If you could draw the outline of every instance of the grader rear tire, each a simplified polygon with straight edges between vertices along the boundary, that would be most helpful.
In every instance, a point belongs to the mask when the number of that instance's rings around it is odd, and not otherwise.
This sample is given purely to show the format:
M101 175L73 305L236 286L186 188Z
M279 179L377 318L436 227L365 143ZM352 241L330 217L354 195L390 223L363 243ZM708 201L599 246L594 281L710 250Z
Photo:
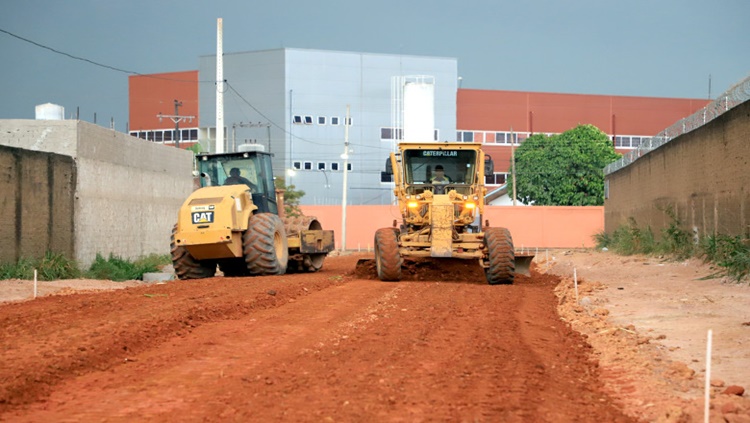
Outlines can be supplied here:
M393 230L393 228L381 228L376 231L374 239L376 268L378 277L382 281L399 281L401 278L401 268L403 260L399 253L398 246L398 232Z
M509 230L505 228L486 228L484 236L486 246L487 244L489 259L489 267L485 269L485 273L487 281L490 285L503 284L513 284L515 273L515 262L513 242Z
M243 234L243 253L248 272L252 275L279 275L286 273L288 258L288 249L286 236L283 223L277 215L269 213L261 213L250 216L248 228Z
M182 280L207 278L215 276L216 268L216 263L208 260L200 261L194 258L185 247L176 245L175 236L177 229L177 225L175 225L172 231L170 247L171 256L173 267L178 278Z

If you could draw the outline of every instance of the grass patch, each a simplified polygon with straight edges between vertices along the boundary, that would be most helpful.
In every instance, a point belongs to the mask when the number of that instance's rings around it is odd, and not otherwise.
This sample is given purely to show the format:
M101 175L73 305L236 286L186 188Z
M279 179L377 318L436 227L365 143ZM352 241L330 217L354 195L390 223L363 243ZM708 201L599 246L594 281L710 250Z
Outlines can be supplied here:
M608 248L622 255L647 254L654 252L655 244L653 233L649 227L645 230L640 229L634 219L630 217L628 225L624 225L619 227L610 235L604 232L600 232L594 236L598 248Z
M750 240L738 236L732 237L725 235L707 236L701 245L701 253L705 259L722 267L726 270L728 276L739 282L750 275Z
M44 281L67 279L74 279L83 277L95 279L107 279L115 281L136 280L142 280L144 273L157 272L160 266L172 263L169 255L158 255L154 254L132 261L111 255L106 260L98 253L94 262L87 271L82 271L76 261L68 258L61 254L48 252L42 259L31 259L23 258L14 263L0 263L0 279L17 279L32 280L34 276L34 270L37 269L37 279Z
M39 259L20 259L17 263L4 264L0 264L0 279L21 279L30 280L34 278L34 270L37 269L37 279L45 281L50 280L78 278L81 274L78 265L75 261L57 253L47 252L43 258Z
M718 235L705 237L699 244L693 242L692 234L682 228L682 224L669 207L665 212L670 216L671 221L668 227L662 230L660 239L656 240L650 227L643 229L639 228L634 219L630 218L627 225L620 226L611 234L601 232L593 235L598 249L606 248L621 255L646 254L644 255L660 254L674 257L680 261L690 257L702 257L707 261L723 268L723 273L738 282L746 280L750 277L750 239L737 236Z
M109 258L105 259L98 253L96 258L86 273L86 276L93 279L107 279L115 281L138 280L143 280L143 273L157 272L160 265L171 263L171 259L167 256L163 255L150 255L134 261L126 260L114 255L110 254Z

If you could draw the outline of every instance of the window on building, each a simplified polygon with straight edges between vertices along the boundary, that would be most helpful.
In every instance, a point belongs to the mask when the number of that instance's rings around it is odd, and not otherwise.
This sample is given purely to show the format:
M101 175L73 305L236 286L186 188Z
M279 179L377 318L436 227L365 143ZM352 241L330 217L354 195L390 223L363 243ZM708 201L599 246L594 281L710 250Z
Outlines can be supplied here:
M339 163L337 162L332 162L330 165L331 172L332 171L339 171L340 169Z
M347 171L351 172L352 170L352 163L347 163Z
M380 132L381 130L381 140L387 140L402 139L402 128L385 127L381 127Z
M154 131L154 141L157 142L162 142L163 140L163 132L161 131Z
M301 162L299 161L294 161L292 167L296 170L301 170Z
M348 120L347 121L346 125L351 126L352 126L352 119L351 117L347 119L344 120Z
M641 137L631 137L631 147L637 147L640 145L641 141Z
M437 129L435 129L434 134L434 140L437 141L439 140L439 130Z
M302 124L303 121L302 116L298 115L295 115L293 118L293 123L296 124Z
M173 131L164 131L164 135L163 140L166 141L172 141L172 137Z
M330 120L331 120L331 125L339 125L339 117L336 116L332 116Z
M304 124L308 125L312 125L313 124L313 120L312 116L306 115L308 116L304 116Z
M485 175L485 184L490 185L501 185L505 183L506 183L508 174L506 173L496 173L489 175Z
M616 136L615 139L615 147L630 147L630 137L626 136Z
M324 116L318 116L318 125L325 125L326 123L326 117Z
M501 144L505 144L506 142L506 133L502 132L496 132L495 135L495 143Z
M460 142L473 142L474 140L474 132L470 131L458 131L457 134L457 141Z
M317 165L317 169L320 170L326 170L326 163L324 162L318 162Z
M313 169L312 164L312 162L307 162L307 161L303 163L303 169L306 170L311 170Z

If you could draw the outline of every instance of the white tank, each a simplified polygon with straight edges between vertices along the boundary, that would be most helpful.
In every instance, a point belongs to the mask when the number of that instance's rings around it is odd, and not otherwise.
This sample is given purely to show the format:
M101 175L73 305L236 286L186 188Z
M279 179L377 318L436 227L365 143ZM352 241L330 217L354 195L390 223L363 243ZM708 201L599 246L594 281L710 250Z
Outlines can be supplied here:
M64 120L64 107L62 106L50 103L38 105L35 108L35 120Z
M403 88L403 140L409 142L429 142L434 141L435 118L434 117L434 78L430 76L406 76Z

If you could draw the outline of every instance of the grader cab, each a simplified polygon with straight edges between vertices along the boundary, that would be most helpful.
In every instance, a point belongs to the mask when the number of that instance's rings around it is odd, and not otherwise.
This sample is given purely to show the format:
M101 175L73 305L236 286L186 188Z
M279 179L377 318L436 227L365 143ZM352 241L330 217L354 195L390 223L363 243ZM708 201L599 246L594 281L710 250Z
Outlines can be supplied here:
M397 281L401 279L401 268L404 257L421 257L475 259L485 271L486 279L489 284L511 284L516 273L529 275L529 267L534 255L516 255L510 231L506 228L489 226L488 220L482 226L485 190L484 175L493 172L493 163L490 157L485 155L480 144L466 143L400 143L396 153L391 153L385 172L392 174L395 185L394 191L402 217L399 225L395 219L393 227L377 229L374 240L377 275L382 281Z
M197 158L201 186L188 197L179 211L177 223L174 227L171 242L171 255L175 272L180 279L194 279L214 276L218 267L225 276L276 275L291 271L316 271L320 269L327 254L334 249L334 235L332 230L323 230L318 220L313 217L284 217L283 194L278 196L274 184L270 154L262 151L259 146L246 151L221 154L198 154Z

